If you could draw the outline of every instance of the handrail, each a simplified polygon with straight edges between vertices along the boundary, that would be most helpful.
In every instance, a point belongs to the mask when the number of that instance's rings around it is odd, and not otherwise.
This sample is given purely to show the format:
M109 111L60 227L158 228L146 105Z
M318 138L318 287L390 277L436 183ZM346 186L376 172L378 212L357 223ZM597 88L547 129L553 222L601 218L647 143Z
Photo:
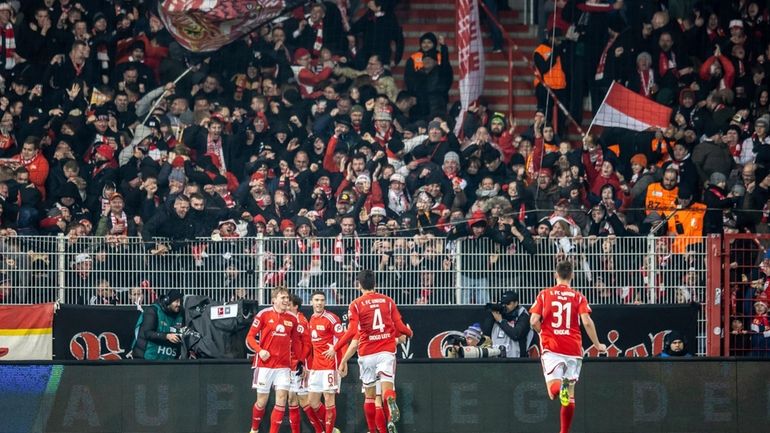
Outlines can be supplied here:
M495 16L491 12L483 0L478 0L479 5L484 12L491 23L496 26L507 43L508 73L508 113L509 117L513 116L514 99L513 90L512 69L513 71L513 52L516 45L513 40L509 35Z

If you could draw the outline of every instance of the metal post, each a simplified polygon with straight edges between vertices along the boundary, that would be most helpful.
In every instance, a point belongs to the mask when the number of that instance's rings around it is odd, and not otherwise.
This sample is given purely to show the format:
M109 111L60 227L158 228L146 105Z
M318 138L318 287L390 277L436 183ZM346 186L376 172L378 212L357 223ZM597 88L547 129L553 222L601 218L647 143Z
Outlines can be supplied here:
M462 240L457 240L455 244L456 245L455 252L455 270L456 268L455 277L455 296L457 305L462 305L462 287L461 270L461 258L462 248L461 250Z
M58 277L58 286L59 288L58 301L62 303L65 302L66 273L66 255L65 257L66 243L64 234L60 233L57 236Z
M263 234L259 233L257 236L257 259L258 289L258 296L259 303L263 305L266 303L265 298L265 287L264 282L265 278L264 259L264 255L265 251Z
M656 268L657 262L655 254L655 245L656 239L652 233L647 238L648 264L648 294L649 296L648 303L654 304L658 301L656 298L656 282L657 284Z

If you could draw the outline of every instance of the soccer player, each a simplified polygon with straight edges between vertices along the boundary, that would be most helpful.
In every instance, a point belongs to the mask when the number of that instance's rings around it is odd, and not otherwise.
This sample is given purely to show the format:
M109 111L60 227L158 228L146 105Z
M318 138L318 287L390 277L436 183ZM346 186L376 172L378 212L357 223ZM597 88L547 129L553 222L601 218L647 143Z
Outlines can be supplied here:
M325 427L320 433L333 433L339 430L335 429L336 415L335 397L340 385L340 378L337 372L339 355L329 359L324 356L324 352L334 345L344 334L343 327L339 317L333 313L325 310L326 298L323 290L315 290L310 298L314 312L309 321L309 327L313 354L310 368L308 388L309 392L309 403L312 409L317 415L319 420ZM320 401L323 396L323 405Z
M271 291L272 307L261 310L255 317L246 339L246 346L256 354L253 367L254 371L252 388L256 389L257 398L252 411L251 433L257 433L265 411L271 389L275 387L275 404L270 419L270 433L278 433L285 413L285 408L291 383L290 372L291 365L290 352L292 347L301 348L302 343L298 329L297 318L287 311L289 306L289 293L287 288L278 286Z
M363 294L350 304L348 329L338 342L324 353L327 358L331 359L358 334L359 335L358 360L361 380L365 389L364 414L370 432L376 432L376 410L375 401L377 380L381 383L387 422L387 432L396 433L395 423L400 419L400 414L396 401L395 386L396 338L401 334L412 337L412 330L403 323L401 316L394 302L390 297L376 292L374 271L362 270L357 277L358 288Z
M301 421L300 406L306 414L311 425L316 433L324 433L323 424L312 410L308 402L307 373L309 357L312 349L308 321L304 315L299 309L302 304L301 298L295 294L290 294L289 312L296 317L298 324L297 330L302 341L301 347L291 346L291 385L288 398L290 424L292 433L300 433L301 427Z
M581 321L591 341L601 354L606 352L606 346L599 341L594 323L590 316L591 310L585 297L579 292L569 287L574 273L572 263L568 261L560 261L556 267L556 286L540 291L530 311L530 322L532 329L540 334L541 360L549 397L553 400L558 395L562 406L560 413L561 433L568 433L570 428L575 408L574 389L580 373L583 355L582 340L580 325Z

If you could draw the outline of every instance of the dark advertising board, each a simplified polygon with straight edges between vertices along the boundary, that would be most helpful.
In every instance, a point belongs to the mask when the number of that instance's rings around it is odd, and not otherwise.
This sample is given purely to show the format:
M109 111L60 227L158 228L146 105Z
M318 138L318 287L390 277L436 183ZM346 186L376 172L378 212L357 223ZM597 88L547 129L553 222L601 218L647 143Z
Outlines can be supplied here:
M698 310L696 306L686 305L606 306L593 306L593 316L601 340L608 344L610 357L635 357L656 356L662 349L664 336L671 330L680 330L689 341L691 349L695 348ZM54 360L114 360L125 358L133 343L134 329L139 313L135 307L81 306L63 305L54 318ZM400 308L405 321L414 329L415 336L404 344L399 345L399 359L440 358L449 336L461 334L470 324L481 321L487 313L483 307L453 306L414 306ZM328 308L346 321L348 311L343 307ZM584 336L584 344L589 356L596 355L589 349L590 343Z
M108 363L70 363L63 365L0 365L0 432L93 433L161 432L168 433L234 433L248 431L254 397L249 366L245 361L233 362L202 361L149 364L132 361ZM577 407L572 432L717 432L722 433L756 431L770 420L770 380L767 362L726 360L716 361L696 359L672 360L638 359L586 361L577 390ZM398 430L403 433L468 433L557 432L560 404L547 398L540 367L536 361L496 361L426 360L400 362L396 386L402 415ZM362 399L356 364L352 364L337 400L337 426L344 432L365 432L366 428L362 417ZM287 419L281 433L290 432ZM268 431L266 419L260 431ZM306 424L302 432L311 432Z

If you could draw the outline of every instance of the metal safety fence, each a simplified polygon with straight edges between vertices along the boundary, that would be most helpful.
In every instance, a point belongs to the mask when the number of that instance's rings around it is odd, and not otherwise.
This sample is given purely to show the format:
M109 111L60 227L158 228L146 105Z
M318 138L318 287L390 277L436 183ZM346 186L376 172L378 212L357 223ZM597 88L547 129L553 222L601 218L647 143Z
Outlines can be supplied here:
M200 239L185 241L159 241L146 244L139 238L117 237L0 237L0 303L29 303L58 302L84 304L149 304L168 289L179 288L186 294L204 295L215 301L255 300L261 303L269 303L269 288L283 284L307 301L314 290L324 290L331 305L346 304L357 296L355 277L362 268L376 270L378 288L403 305L483 304L497 301L505 290L517 290L524 305L531 305L540 289L554 284L554 265L565 258L573 262L575 269L574 285L594 304L704 303L706 295L706 238L601 237L542 239L505 245L488 238L452 240L428 235L388 238L360 237L354 235L326 238L274 238ZM698 353L704 353L706 329L705 312L702 308L699 326ZM167 245L169 252L158 253L158 244Z

